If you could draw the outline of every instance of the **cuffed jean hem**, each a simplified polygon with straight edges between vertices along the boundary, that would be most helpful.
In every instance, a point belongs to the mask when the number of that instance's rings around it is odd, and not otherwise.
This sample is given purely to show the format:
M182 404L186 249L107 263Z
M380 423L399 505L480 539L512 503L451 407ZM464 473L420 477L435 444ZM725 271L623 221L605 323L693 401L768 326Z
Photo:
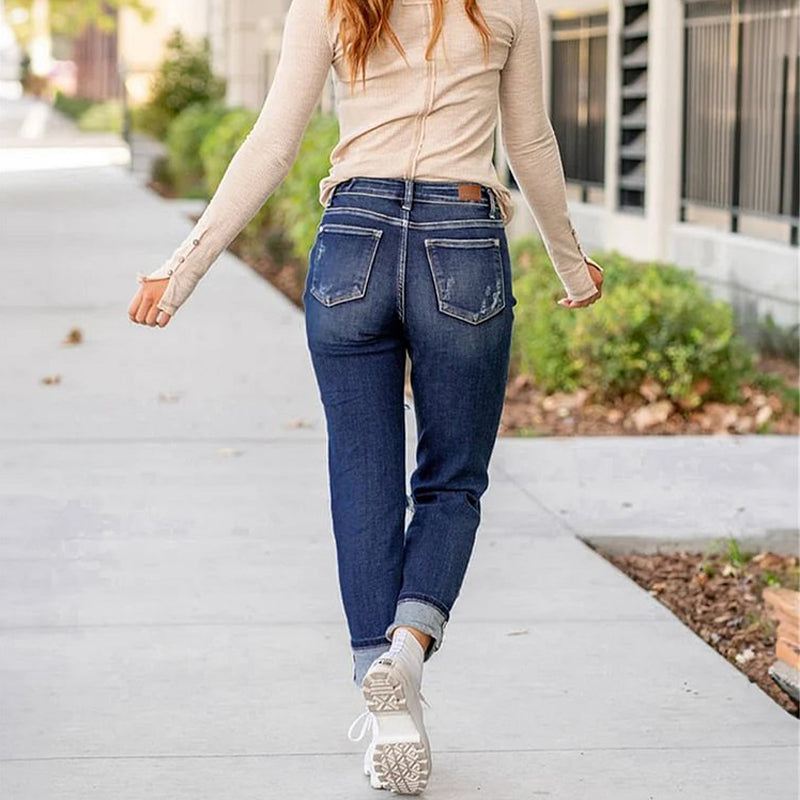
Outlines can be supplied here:
M394 621L386 628L386 636L390 641L395 629L399 626L408 626L416 629L431 636L432 640L425 654L424 661L428 661L431 657L441 646L448 617L440 608L430 602L414 597L398 599Z
M357 687L361 688L363 681L365 675L374 660L388 651L391 645L390 640L383 644L352 648L354 669L353 674L353 679Z

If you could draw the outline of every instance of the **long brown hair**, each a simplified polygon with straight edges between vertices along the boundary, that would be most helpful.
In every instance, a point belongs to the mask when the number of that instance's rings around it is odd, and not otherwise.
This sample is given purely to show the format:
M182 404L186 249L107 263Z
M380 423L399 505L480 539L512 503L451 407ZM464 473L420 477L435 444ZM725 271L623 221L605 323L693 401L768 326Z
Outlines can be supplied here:
M388 21L395 0L328 0L328 14L332 15L338 11L340 15L339 34L348 67L351 92L361 70L363 86L366 79L366 63L369 53L387 37L408 63L405 52ZM480 33L483 44L484 59L488 58L489 44L492 34L476 0L462 0L466 14ZM433 6L432 32L425 53L425 59L429 60L443 27L444 9L444 0L432 0ZM459 0L448 0L455 3Z

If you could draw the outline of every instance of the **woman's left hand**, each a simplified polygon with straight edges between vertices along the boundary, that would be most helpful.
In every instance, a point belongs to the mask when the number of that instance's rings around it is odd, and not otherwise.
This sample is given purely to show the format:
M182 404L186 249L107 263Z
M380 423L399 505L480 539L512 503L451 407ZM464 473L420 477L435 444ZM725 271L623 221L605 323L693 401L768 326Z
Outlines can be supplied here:
M171 319L171 315L156 306L167 288L168 278L163 279L143 281L128 308L128 316L132 322L153 327L165 327Z
M585 259L589 269L590 275L594 283L597 288L597 292L593 295L580 301L573 301L566 297L558 300L558 304L566 308L580 308L590 305L600 299L602 295L602 285L604 276L602 267L589 257Z

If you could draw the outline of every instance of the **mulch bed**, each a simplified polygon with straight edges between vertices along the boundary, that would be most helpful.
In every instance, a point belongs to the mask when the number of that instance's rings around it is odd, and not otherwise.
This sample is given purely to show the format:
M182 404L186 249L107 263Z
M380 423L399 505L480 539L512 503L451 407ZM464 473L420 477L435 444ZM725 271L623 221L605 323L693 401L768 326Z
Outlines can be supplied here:
M634 553L624 555L612 554L595 545L593 548L656 598L698 635L792 715L798 717L798 703L781 689L766 671L775 662L776 622L766 609L762 596L763 589L770 583L797 591L800 573L798 556L784 556L770 552L759 552L744 559L732 558L725 552L703 553L676 552L649 554Z
M740 434L760 432L779 434L800 434L800 417L780 394L763 392L759 387L745 385L741 388L744 401L741 405L707 402L697 409L686 409L658 395L652 384L646 382L638 393L633 393L610 402L596 402L586 389L569 394L563 393L546 394L535 386L530 376L518 375L509 380L500 435L619 435L662 434ZM798 368L792 362L771 358L758 362L759 370L779 375L790 386L798 386Z

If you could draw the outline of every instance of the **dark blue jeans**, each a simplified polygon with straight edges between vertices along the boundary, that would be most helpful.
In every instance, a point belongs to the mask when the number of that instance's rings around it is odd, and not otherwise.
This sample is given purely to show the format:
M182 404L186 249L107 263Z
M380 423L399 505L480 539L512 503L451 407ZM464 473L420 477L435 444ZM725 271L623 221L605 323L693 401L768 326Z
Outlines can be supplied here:
M304 297L307 342L326 417L330 498L340 588L354 661L353 679L359 687L370 663L388 649L395 626L410 625L432 636L425 660L441 647L444 630L464 579L481 516L481 497L488 486L488 467L501 416L507 379L514 303L508 245L497 199L489 187L476 184L461 193L457 182L357 177L338 183L323 214L309 257ZM407 352L411 367L410 377L418 435L415 468L410 477L410 497L406 491L404 386Z

